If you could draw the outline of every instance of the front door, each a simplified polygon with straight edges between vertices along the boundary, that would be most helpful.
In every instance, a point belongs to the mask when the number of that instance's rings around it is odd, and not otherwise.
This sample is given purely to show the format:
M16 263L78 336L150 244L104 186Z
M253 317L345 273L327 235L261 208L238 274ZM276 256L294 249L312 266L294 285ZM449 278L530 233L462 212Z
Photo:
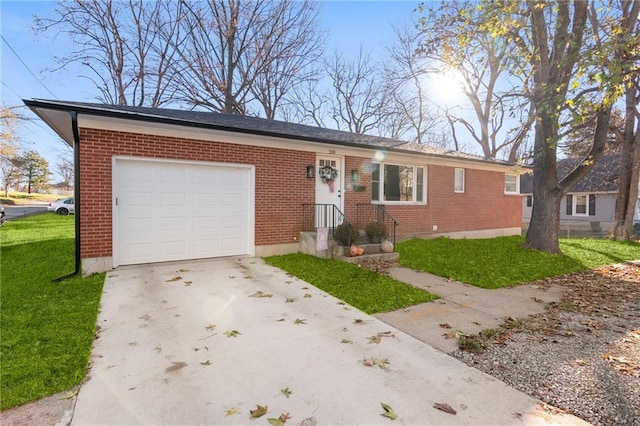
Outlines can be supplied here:
M340 211L344 211L343 194L343 189L344 177L342 163L344 162L342 157L326 155L318 155L316 159L316 202L317 206L316 217L316 227L333 227L337 225L341 222L341 218L334 217L333 210L330 206L335 205Z

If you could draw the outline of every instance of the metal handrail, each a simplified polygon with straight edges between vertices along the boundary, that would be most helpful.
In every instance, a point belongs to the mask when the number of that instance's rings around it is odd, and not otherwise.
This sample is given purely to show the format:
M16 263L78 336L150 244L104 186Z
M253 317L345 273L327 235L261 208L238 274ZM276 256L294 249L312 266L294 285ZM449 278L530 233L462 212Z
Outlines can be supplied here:
M344 223L352 225L343 212L334 204L303 204L303 216L302 231L314 231L320 228L328 228L330 233L333 234L336 227Z
M396 244L396 230L398 222L386 209L384 205L376 204L361 203L356 205L357 217L358 221L357 224L360 229L364 229L369 222L384 222L388 230L392 229L391 240L394 245Z

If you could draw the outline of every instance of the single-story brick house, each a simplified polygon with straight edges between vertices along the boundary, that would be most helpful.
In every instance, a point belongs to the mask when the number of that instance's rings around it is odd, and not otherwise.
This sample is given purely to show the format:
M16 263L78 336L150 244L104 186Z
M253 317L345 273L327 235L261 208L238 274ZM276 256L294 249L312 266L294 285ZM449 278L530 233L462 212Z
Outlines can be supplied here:
M84 274L108 270L121 265L246 254L261 256L297 252L299 235L310 224L306 216L311 210L311 227L321 219L321 209L334 206L341 218L355 222L363 207L376 207L397 221L397 237L484 237L521 234L522 214L518 165L424 145L252 117L215 113L44 100L29 100L24 102L75 150L76 166L77 260Z
M612 231L614 221L615 205L618 189L620 153L609 153L602 156L585 177L572 187L561 202L560 211L561 230L573 230L606 235ZM530 220L534 201L532 193L533 176L529 174L522 174L520 182L520 193L522 194L523 228L527 229ZM564 177L570 173L582 159L570 157L558 160L558 177ZM640 220L640 198L636 206L636 213L633 220Z

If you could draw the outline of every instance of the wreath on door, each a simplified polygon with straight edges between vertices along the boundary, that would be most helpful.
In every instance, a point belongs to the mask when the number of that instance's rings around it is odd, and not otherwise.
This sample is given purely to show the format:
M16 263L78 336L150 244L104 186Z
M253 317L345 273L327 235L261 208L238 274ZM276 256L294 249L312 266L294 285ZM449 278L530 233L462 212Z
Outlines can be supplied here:
M338 170L330 165L325 165L319 169L319 175L323 183L329 184L330 192L334 192L334 182L338 175Z

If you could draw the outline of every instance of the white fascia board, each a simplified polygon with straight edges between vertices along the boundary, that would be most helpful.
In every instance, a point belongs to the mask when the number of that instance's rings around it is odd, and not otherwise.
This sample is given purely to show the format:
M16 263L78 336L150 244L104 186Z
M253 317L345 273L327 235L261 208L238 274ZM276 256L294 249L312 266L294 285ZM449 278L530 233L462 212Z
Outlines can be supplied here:
M353 147L329 143L323 143L227 131L167 123L149 122L85 114L79 114L78 119L79 128L87 128L143 134L213 142L220 142L240 145L257 146L334 155L368 158L375 162L379 162L375 153L382 152L383 156L382 162L392 162L416 165L436 165L503 172L509 174L519 174L527 172L521 168L507 165L495 164L449 157L434 156L430 154L410 151L405 152L388 151L383 148L369 147Z

